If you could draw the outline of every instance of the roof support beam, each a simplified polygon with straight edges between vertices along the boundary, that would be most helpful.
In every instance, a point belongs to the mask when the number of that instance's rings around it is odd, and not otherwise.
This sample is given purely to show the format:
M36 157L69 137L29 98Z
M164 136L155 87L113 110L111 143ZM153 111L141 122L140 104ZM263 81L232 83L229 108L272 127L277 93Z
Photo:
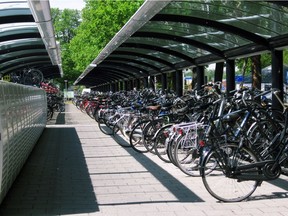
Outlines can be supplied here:
M98 70L101 71L113 71L113 72L118 74L122 76L122 78L123 80L123 77L126 78L134 77L135 75L135 74L123 69L124 68L117 68L112 66L108 64L108 65L101 64L97 69L98 72Z
M153 50L156 51L168 54L179 58L189 62L193 64L195 64L195 62L193 58L190 58L190 57L179 52L175 51L165 48L154 45L145 44L137 43L124 43L120 46L123 47L132 47L136 48L147 49L153 51Z
M109 57L105 59L105 62L113 61L122 62L134 63L145 67L148 67L158 72L159 72L159 68L156 67L150 64L140 61L133 59L126 58L120 57Z
M195 17L182 15L164 14L157 14L150 20L153 21L162 21L177 22L193 24L203 26L207 26L213 28L218 29L224 32L228 32L237 35L253 42L256 44L259 44L265 46L269 49L269 44L267 40L266 39L251 32L234 26L225 24L217 21L211 20Z
M115 70L107 68L103 69L102 71L102 69L98 72L96 73L99 74L102 76L102 74L108 74L112 76L110 77L114 77L112 78L116 80L114 81L125 79L125 78L128 79L132 76L126 75L128 74L123 74L123 72L121 72L118 70L117 69Z
M141 58L143 58L158 62L159 63L167 66L171 68L174 68L174 65L171 63L167 61L160 58L149 55L143 54L137 52L129 51L122 51L119 50L115 51L110 55L113 56L113 54L120 55L126 55L134 57L137 56Z
M161 33L155 32L136 32L130 37L139 37L156 38L161 39L170 40L178 42L183 43L199 48L207 51L213 54L222 58L226 58L225 57L222 51L213 47L195 40L187 38L174 35L170 34Z
M101 66L104 66L114 68L116 69L120 67L121 68L125 70L127 74L130 71L131 74L133 74L133 76L140 77L146 75L150 74L149 73L149 72L141 68L127 64L123 63L108 63L108 65L105 61L101 63ZM100 66L99 64L98 68Z

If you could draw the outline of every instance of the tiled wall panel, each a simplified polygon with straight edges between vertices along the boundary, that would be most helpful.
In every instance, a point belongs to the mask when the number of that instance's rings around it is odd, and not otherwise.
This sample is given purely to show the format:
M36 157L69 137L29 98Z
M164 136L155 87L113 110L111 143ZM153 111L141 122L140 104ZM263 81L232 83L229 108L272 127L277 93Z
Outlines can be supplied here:
M20 171L37 141L45 128L46 122L47 104L45 91L37 88L0 81L0 204Z

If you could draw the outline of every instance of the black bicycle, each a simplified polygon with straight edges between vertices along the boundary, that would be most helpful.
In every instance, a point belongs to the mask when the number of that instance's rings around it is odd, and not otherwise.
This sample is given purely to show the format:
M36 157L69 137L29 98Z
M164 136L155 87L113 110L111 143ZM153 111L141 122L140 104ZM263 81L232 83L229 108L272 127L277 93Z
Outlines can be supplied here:
M287 135L288 111L277 95L277 91L273 89L273 93L283 105L284 111L285 123L280 130L280 125L275 125L274 134L273 139L266 140L264 145L259 146L249 137L244 129L252 114L253 110L251 109L245 109L238 111L232 112L223 117L221 121L233 121L236 119L241 120L238 127L234 130L234 140L224 135L218 137L216 136L210 136L209 153L202 155L201 170L201 174L204 185L208 192L215 198L224 202L235 202L244 200L251 196L256 189L264 181L277 179L282 174L281 167L286 166L288 155L288 142ZM211 169L211 164L217 162L217 164L209 174L204 170Z

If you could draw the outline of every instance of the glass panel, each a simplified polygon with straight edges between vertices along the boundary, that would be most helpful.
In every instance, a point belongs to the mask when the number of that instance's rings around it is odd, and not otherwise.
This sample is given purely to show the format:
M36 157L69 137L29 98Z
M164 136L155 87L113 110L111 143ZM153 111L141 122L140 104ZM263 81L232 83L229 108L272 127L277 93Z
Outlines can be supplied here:
M29 8L20 8L22 9L17 8L15 9L4 9L0 10L0 13L2 17L9 16L14 15L12 16L25 15L31 15L31 12Z
M12 1L6 0L2 2L0 2L0 12L1 13L2 11L1 10L4 9L8 9L23 8L29 8L27 1L28 0L22 0Z
M157 44L157 46L178 52L179 53L184 54L192 58L195 58L210 54L210 53L204 50L196 48L193 46L175 41L161 39L151 38L134 37L127 40L130 42L145 44L153 45Z
M192 1L176 2L172 2L165 9L160 12L162 14L178 14L205 19L212 20L238 27L262 36L268 38L279 35L283 34L288 33L288 19L287 8L279 6L275 4L266 2L258 1L229 1L209 0L204 1Z
M132 60L133 59L137 60L138 61L144 62L148 64L154 65L154 66L159 68L167 66L156 61L151 60L149 59L136 56L124 55L119 55L113 54L109 56L114 57L120 57L120 58L122 57L127 58Z
M43 42L41 38L34 38L36 39L33 38L29 39L22 39L9 41L1 42L0 43L1 50L10 49L21 46L26 45L33 45L31 46L36 45L43 45Z
M29 50L25 49L25 50L18 51L6 53L7 54L1 54L1 63L4 58L4 60L8 58L13 58L24 55L29 54L34 55L32 54L36 55L42 53L46 53L48 55L45 49L33 49Z
M195 25L187 23L160 21L151 21L144 26L140 31L148 31L162 33L170 34L183 37L192 39L208 45L220 50L224 50L233 48L251 43L251 41L247 40L236 35L221 31L214 28L206 27L198 25Z
M4 24L0 25L1 32L0 37L8 35L16 34L27 33L39 33L36 23L14 23L10 24Z
M46 56L36 56L28 57L18 58L14 60L9 61L5 63L3 63L2 62L1 67L5 67L11 64L13 64L25 62L33 62L35 59L37 62L37 59L42 60L46 59L49 60L50 60L49 56L48 55Z
M136 52L149 55L160 58L173 64L174 64L178 63L182 61L182 59L176 57L168 54L162 53L164 52L159 52L152 50L143 49L137 48L129 48L121 47L116 50L129 51Z
M129 62L129 65L140 68L144 71L147 72L145 71L150 72L155 72L155 70L154 69L150 67L146 67L142 65L131 62L130 64Z
M132 62L117 60L108 60L109 62L122 63L129 65L131 65L133 67L137 67L143 69L141 70L150 71L152 70L155 71L153 68L144 66L144 65L139 64Z

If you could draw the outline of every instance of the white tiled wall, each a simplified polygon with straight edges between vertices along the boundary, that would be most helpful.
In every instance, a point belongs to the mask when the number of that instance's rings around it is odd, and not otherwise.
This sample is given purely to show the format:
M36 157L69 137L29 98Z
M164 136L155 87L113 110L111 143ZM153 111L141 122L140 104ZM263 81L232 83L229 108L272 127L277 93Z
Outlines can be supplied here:
M17 176L45 127L46 123L47 104L45 91L38 88L0 81L0 204Z

